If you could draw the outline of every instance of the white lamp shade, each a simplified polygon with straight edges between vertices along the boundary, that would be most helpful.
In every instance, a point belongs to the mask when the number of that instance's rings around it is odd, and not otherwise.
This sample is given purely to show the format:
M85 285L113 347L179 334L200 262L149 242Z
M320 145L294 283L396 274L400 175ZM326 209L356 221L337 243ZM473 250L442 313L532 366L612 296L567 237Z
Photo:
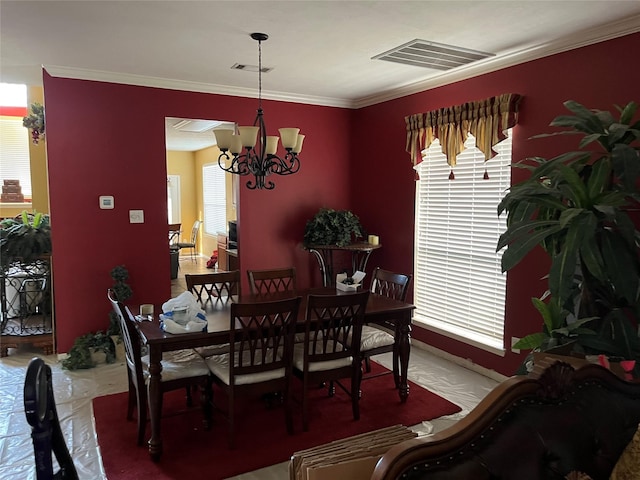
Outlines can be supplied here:
M273 155L276 153L278 145L279 137L275 136L267 136L266 139L266 154Z
M232 134L233 136L234 131L230 129L217 129L213 130L217 145L220 150L228 150L231 145L232 139L231 141Z
M231 138L230 152L234 155L239 155L242 151L242 143L241 139L239 135L232 135Z
M241 126L243 127L238 127L239 135L243 146L248 148L252 148L256 145L256 140L259 127L255 126Z
M281 128L279 129L281 140L282 140L282 144L285 149L293 149L296 145L299 132L299 128Z
M298 135L297 137L297 141L295 147L291 150L296 154L301 152L303 143L305 136L306 135Z

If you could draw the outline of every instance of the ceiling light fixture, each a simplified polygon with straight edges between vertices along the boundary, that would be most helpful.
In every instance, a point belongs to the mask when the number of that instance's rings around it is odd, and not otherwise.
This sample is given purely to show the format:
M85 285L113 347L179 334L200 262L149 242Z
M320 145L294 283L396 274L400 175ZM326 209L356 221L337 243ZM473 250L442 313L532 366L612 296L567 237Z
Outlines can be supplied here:
M299 134L299 128L279 128L280 136L286 152L283 159L276 155L279 137L267 135L263 116L262 103L262 57L261 42L268 40L268 35L263 33L252 33L251 38L258 41L259 61L258 69L259 81L259 100L256 119L253 126L239 126L237 135L234 129L215 129L214 132L218 147L222 152L218 159L219 166L225 171L242 176L253 175L255 180L249 179L245 185L250 189L273 189L276 185L271 181L267 181L266 177L272 174L283 175L295 174L300 169L300 161L298 155L302 148L303 141L305 136Z

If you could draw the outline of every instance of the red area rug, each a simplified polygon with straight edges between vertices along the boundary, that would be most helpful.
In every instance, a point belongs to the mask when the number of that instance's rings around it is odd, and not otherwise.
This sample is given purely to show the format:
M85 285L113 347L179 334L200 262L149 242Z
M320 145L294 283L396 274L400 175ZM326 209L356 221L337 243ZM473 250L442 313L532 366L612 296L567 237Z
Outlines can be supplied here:
M174 479L222 479L288 460L294 452L331 441L397 424L412 426L424 421L458 412L459 407L411 382L409 398L406 404L401 404L391 374L363 381L360 405L361 417L359 421L353 421L349 397L337 387L335 397L328 397L326 388L314 390L310 411L310 426L308 432L302 432L301 405L294 402L294 435L287 435L283 409L280 405L270 408L260 398L244 402L238 410L236 425L236 449L229 450L227 440L228 424L219 412L215 412L213 428L206 432L202 427L202 413L199 407L186 410L183 389L165 394L162 420L163 456L159 463L151 462L146 446L136 446L136 421L126 422L127 393L94 398L93 403L98 440L108 480L128 480L151 478L155 480ZM224 394L214 389L216 403L225 400ZM373 372L385 369L372 362ZM296 389L294 398L300 398L300 392ZM146 432L150 436L150 425Z

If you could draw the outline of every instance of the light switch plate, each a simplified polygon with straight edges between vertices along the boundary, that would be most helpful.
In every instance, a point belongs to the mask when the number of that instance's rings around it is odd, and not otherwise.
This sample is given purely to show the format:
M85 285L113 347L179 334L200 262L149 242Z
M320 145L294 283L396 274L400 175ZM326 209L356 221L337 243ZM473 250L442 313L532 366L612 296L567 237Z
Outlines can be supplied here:
M130 209L129 214L130 223L144 223L144 214L143 210L131 210Z

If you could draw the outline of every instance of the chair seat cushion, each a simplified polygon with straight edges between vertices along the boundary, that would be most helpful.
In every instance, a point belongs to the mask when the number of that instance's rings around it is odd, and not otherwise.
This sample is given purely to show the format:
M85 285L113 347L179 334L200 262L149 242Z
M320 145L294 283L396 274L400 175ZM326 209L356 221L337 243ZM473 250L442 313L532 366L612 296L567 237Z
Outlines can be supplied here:
M309 372L331 370L350 366L352 363L352 357L346 357L337 359L319 362L310 362L309 367ZM304 345L299 343L294 345L293 362L293 366L298 370L303 371L304 367Z
M365 351L380 347L393 345L395 341L394 336L378 328L366 325L362 328L361 341L361 351Z
M168 381L177 379L201 376L208 376L209 370L203 358L192 349L185 349L176 351L164 353L162 361L162 381ZM142 359L144 369L145 379L148 379L149 355L144 355Z
M223 382L228 386L230 383L230 353L215 355L206 359L206 363L210 371ZM244 385L264 382L275 379L285 377L285 368L279 368L271 370L242 375L235 376L235 385ZM250 353L245 351L242 357L249 363ZM258 358L261 355L256 354Z
M214 355L218 355L226 353L229 353L230 346L227 342L226 344L212 345L201 347L197 347L194 349L199 355L205 359Z

